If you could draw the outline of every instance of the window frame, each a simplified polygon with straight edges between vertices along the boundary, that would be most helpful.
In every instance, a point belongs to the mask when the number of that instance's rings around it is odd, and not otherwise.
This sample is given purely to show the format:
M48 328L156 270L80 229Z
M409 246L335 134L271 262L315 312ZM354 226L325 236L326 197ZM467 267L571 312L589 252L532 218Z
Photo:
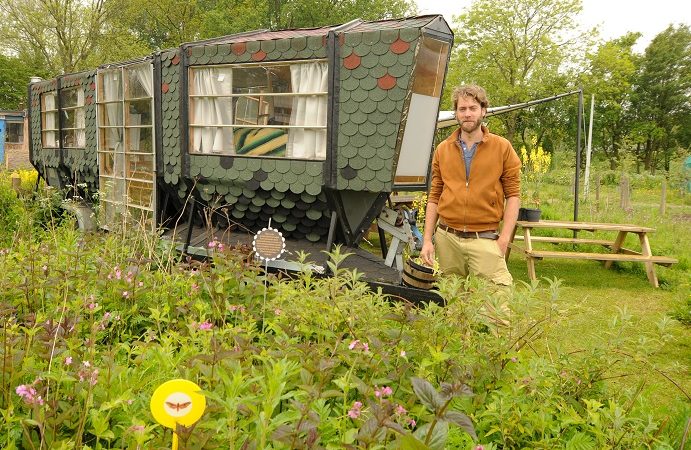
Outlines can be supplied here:
M250 92L223 94L200 94L194 92L194 71L212 68L229 69L233 72L255 67L269 67L284 66L289 68L294 65L303 64L326 63L327 78L331 69L327 57L317 59L308 59L262 62L195 65L188 66L188 89L187 94L189 105L187 118L189 134L188 141L188 154L195 155L237 156L243 157L276 158L291 160L324 161L326 157L306 157L267 155L239 154L234 146L229 149L225 148L220 151L194 151L194 143L196 129L211 128L229 129L233 132L240 129L284 129L287 135L291 129L302 130L309 129L326 131L328 127L328 113L323 124L317 125L291 125L293 111L291 106L291 115L287 117L288 124L279 124L259 123L261 117L271 117L268 111L271 106L268 98L286 97L291 99L302 97L306 98L319 97L323 99L325 107L328 109L329 94L328 89L322 91L300 92L294 92L295 87L291 85L292 92ZM231 123L197 123L194 119L194 99L203 99L205 98L217 98L234 100L230 109L231 113ZM257 123L251 123L246 116L241 120L246 123L238 123L237 112L237 106L240 99L245 99L257 103ZM233 75L231 83L236 79ZM232 84L231 90L235 88Z
M40 109L41 123L41 143L43 148L52 148L50 149L60 148L60 134L59 119L58 96L58 91L51 91L40 94L40 99L41 111ZM52 96L54 100L54 107L49 109L46 106L46 97ZM47 119L49 115L53 117L54 123L54 128L47 128L46 125ZM51 144L47 142L47 135L52 132L54 136L54 142Z
M77 91L77 104L75 105L65 106L63 102L64 97L60 97L59 115L68 112L75 114L75 127L68 127L60 126L60 138L61 148L68 149L85 149L86 145L86 89L82 86L76 86L72 87L61 88L58 92L58 96L62 96L64 92ZM71 145L67 145L65 141L67 135L66 131L72 133L75 137L74 141L75 143ZM81 88L84 105L78 105L78 92ZM82 122L83 126L77 126L79 114L81 112ZM78 140L79 132L82 132L82 145L78 145ZM64 122L60 122L61 126Z

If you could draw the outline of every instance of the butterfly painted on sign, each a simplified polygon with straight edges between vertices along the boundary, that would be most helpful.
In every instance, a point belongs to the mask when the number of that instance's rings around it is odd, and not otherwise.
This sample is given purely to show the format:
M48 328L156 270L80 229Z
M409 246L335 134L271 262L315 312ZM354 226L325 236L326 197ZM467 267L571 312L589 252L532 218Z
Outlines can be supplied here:
M191 401L185 402L177 402L175 403L167 401L165 403L167 407L174 410L178 412L185 409L190 406L192 402Z

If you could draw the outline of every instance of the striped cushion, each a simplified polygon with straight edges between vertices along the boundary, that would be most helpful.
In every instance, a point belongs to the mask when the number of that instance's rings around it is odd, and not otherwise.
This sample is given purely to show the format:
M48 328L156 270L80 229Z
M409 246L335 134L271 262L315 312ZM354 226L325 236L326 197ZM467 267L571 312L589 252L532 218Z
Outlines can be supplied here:
M288 135L285 130L272 128L245 128L235 130L234 135L236 154L245 155L278 156L284 156L288 139Z

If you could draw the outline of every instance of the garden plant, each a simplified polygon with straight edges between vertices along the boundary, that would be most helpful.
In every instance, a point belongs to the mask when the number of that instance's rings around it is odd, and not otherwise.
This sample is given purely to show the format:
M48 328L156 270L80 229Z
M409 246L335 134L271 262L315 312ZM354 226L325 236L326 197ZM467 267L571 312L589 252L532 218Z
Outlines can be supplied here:
M23 174L23 193L12 192L6 172L0 175L0 306L2 366L0 400L0 447L7 449L170 449L172 433L155 422L148 408L153 391L164 382L178 377L198 383L208 402L204 416L191 428L178 427L181 449L346 449L510 449L517 448L618 449L679 449L688 441L689 375L682 354L688 356L688 316L676 300L688 274L688 255L682 255L679 266L660 275L667 283L658 293L640 283L658 304L642 315L623 306L597 309L556 276L531 284L518 281L509 298L497 296L482 280L442 278L437 288L445 303L416 305L371 291L358 272L339 268L348 249L337 248L330 254L330 276L324 277L307 270L298 274L264 273L246 248L228 247L209 235L209 261L198 261L182 257L161 236L129 229L85 234L75 229L75 220L59 208L59 194L38 186L29 171ZM597 317L597 328L583 326L571 339L564 332ZM636 280L640 274L626 267L611 275ZM556 206L543 201L548 214L557 214ZM487 310L501 311L502 321L488 315ZM602 288L600 302L613 302Z

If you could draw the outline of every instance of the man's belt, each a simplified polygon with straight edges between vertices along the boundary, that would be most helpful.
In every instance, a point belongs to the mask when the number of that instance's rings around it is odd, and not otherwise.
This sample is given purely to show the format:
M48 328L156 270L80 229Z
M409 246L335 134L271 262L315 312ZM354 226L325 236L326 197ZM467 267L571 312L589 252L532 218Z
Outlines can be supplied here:
M496 240L499 236L496 232L492 230L476 232L457 230L439 222L438 228L464 239L487 239Z

